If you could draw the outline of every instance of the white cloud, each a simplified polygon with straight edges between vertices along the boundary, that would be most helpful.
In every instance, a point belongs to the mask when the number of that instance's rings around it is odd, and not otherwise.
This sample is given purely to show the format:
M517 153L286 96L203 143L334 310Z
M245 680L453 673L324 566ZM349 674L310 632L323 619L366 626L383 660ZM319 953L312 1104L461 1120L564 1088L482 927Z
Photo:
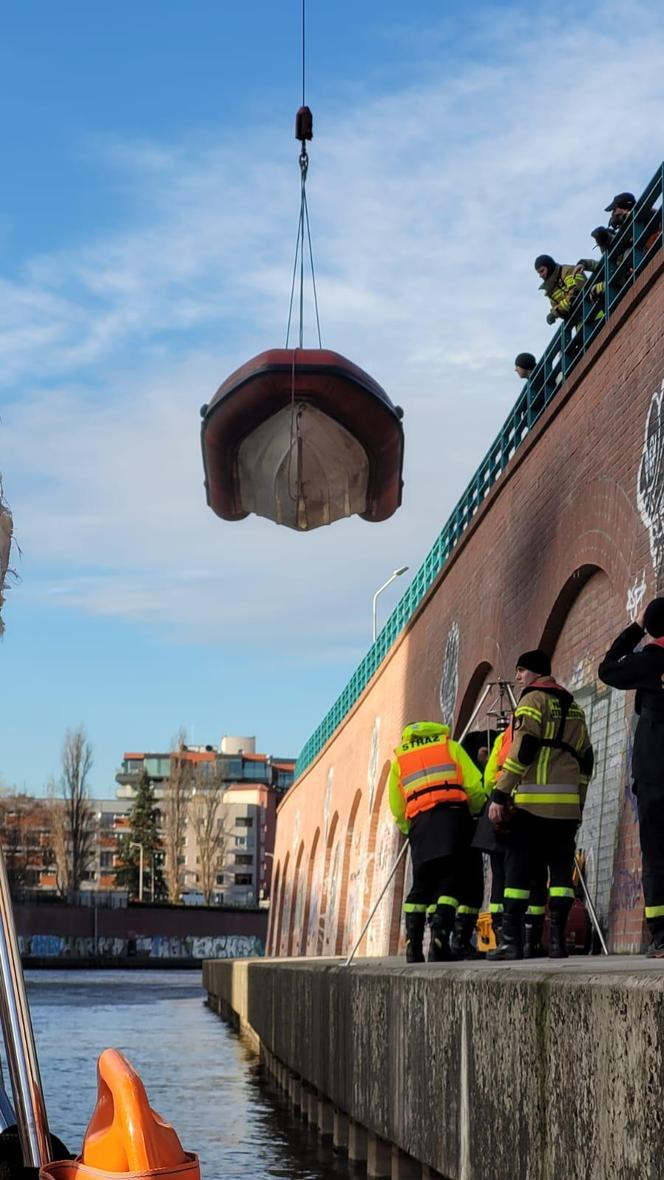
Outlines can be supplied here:
M423 72L418 85L374 98L318 113L309 187L324 341L368 369L406 409L407 460L404 508L385 526L349 521L304 537L259 520L223 525L204 507L197 410L232 369L253 353L283 342L297 212L296 144L288 157L281 136L238 137L219 146L141 143L111 146L107 160L134 187L139 212L124 232L80 249L27 260L21 278L0 284L0 369L6 389L3 429L5 479L25 557L23 595L162 628L176 640L204 634L227 643L290 646L303 637L312 656L365 649L372 591L395 564L418 565L518 392L510 361L523 348L539 351L550 336L532 262L541 250L571 262L591 251L590 233L614 191L642 188L660 161L656 137L664 96L663 14L642 3L559 9L538 23L513 14L477 31L477 63L435 64L433 31L422 36Z

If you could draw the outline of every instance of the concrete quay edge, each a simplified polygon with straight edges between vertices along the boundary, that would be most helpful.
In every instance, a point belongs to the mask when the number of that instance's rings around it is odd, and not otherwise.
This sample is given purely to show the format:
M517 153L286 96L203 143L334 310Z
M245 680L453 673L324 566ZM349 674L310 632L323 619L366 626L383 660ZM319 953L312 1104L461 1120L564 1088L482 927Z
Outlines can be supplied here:
M359 959L347 970L340 959L218 960L203 963L203 982L211 1005L249 1035L262 1056L278 1070L287 1092L293 1078L381 1143L392 1145L393 1157L416 1162L449 1180L561 1180L664 1180L664 962L637 957L613 956L512 964L427 964L407 967L401 959Z

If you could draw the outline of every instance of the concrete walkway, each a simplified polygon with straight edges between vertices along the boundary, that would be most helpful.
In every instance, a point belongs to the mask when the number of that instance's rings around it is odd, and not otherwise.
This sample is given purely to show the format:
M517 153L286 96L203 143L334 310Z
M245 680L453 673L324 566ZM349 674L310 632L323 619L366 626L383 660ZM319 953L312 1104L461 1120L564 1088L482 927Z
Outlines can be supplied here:
M406 966L401 959L359 959L347 970L340 960L313 959L221 961L204 964L204 982L214 1007L234 1015L272 1061L367 1133L452 1180L664 1180L664 962L640 957L579 957L562 960L542 960L510 964L464 963Z

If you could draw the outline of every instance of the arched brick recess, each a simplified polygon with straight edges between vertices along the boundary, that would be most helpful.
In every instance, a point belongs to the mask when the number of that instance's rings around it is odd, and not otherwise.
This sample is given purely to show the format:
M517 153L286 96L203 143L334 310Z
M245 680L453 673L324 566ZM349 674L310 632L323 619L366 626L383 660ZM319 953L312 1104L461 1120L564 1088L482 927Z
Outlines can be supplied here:
M293 944L295 931L298 918L298 910L300 908L300 891L303 887L303 882L301 879L301 868L304 852L304 843L302 842L299 849L295 866L291 894L291 909L286 953L290 956L295 954Z
M348 882L355 825L355 821L362 798L362 792L357 789L352 804L345 835L340 887L341 891L337 912L337 921L335 947L335 954L339 955L343 953L346 937L346 910L348 894Z
M306 955L308 948L308 935L310 918L312 910L312 889L314 868L320 839L320 827L316 827L309 855L307 874L305 906L300 940L297 953L301 955Z
M460 735L466 727L480 696L492 671L491 663L482 660L473 673L462 699L462 703L458 711L455 729L455 736ZM473 725L477 729L486 712L481 712L477 719L478 725Z
M274 874L274 886L272 891L273 905L270 909L269 927L266 951L268 955L274 955L276 944L276 930L278 923L278 916L280 912L280 890L281 864L278 860Z
M326 928L328 917L327 910L330 893L330 866L332 850L334 845L339 818L338 812L335 811L329 826L325 852L325 860L323 872L323 884L316 951L317 956L322 954L326 938Z
M624 788L624 700L622 695L611 691L597 680L596 668L611 636L606 620L615 615L615 591L605 571L587 563L573 573L560 590L545 626L545 633L554 638L552 652L554 675L571 690L585 711L596 759L596 771L589 788L583 821L576 844L586 857L588 885L602 922L608 924L611 888ZM548 646L543 635L542 646Z
M280 956L282 953L282 928L286 926L288 919L290 908L287 898L288 880L288 871L290 859L290 852L287 852L284 862L280 898L279 896L277 927L273 951L273 955ZM288 907L288 912L286 916L286 922L284 922L284 912L287 905Z
M375 873L376 853L376 840L380 815L383 807L386 803L386 794L391 764L388 758L383 765L377 785L370 819L368 839L366 853L367 860L362 913L362 925L366 922L372 903L372 892ZM366 935L360 946L358 953L362 955L366 954L367 946Z

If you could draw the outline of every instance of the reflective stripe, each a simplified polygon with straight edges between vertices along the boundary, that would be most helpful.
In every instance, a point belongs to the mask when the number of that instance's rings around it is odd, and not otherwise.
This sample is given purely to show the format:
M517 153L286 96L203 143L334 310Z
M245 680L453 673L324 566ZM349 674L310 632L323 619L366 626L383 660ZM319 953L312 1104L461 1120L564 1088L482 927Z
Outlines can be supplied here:
M517 775L520 775L524 773L526 768L524 764L508 756L503 763L503 770L510 772Z
M470 907L463 905L459 905L457 911L459 915L476 915L480 913L479 907Z
M436 903L426 906L426 911L428 916L435 914L437 907Z
M542 711L530 705L519 705L516 710L515 715L516 717L523 716L529 716L539 722L542 720Z
M424 904L412 903L404 902L403 909L404 913L427 913L427 906Z
M526 916L541 916L545 914L546 908L545 906L529 905L526 912Z
M578 792L574 794L550 793L538 792L540 793L533 793L526 791L522 791L515 794L514 801L516 804L523 803L544 804L580 805L580 800Z
M527 900L530 895L530 890L524 890L516 888L506 887L504 893L505 898L509 898L521 900Z
M493 914L503 913L503 903L490 903L489 912Z
M656 906L645 906L645 914L646 918L653 918L660 917L664 916L664 905L660 905Z
M441 895L438 899L438 906L448 906L456 908L459 906L458 899L445 895Z
M456 777L457 767L455 763L447 763L438 765L428 766L424 769L413 773L402 778L402 784L405 788L412 782L422 778L430 778L437 775L454 774Z
M575 898L575 894L573 888L549 886L549 896L552 897Z

